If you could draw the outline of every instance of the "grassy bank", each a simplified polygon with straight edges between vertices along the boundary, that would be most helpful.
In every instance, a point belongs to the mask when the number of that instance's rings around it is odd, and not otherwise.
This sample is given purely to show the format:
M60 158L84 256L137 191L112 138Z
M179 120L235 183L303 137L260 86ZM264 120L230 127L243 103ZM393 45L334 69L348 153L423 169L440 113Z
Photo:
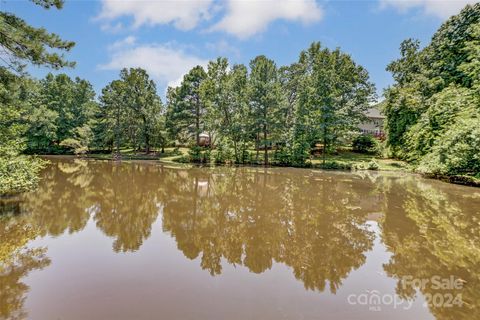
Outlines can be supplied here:
M322 157L313 157L306 162L306 167L331 170L353 170L351 169L364 170L395 171L411 172L414 169L406 163L398 160L381 158L373 155L356 153L348 150L343 150L335 154L328 155L325 159L325 164ZM164 152L156 151L149 154L135 152L131 149L125 149L120 151L122 160L157 160L166 163L190 163L188 154L189 148L165 148ZM109 153L94 153L86 155L89 158L103 160L112 160L112 155ZM256 165L263 165L260 159L258 162L253 161L247 164ZM254 157L255 151L251 149L252 158ZM270 166L277 166L273 161ZM273 151L270 151L272 159L273 157ZM202 163L208 165L211 163Z
M148 154L141 152L136 152L132 149L124 149L120 150L121 158L123 160L161 160L167 162L174 162L174 160L180 157L188 155L188 148L165 148L164 152L159 151L161 150L156 150ZM100 160L112 160L113 158L111 153L94 153L96 152L85 155L88 158Z

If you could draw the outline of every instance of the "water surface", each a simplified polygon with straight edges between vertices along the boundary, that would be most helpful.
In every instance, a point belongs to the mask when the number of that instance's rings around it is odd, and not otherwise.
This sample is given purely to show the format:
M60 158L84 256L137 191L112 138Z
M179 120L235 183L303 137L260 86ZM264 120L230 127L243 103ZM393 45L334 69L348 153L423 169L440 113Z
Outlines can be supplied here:
M18 199L3 199L0 203L0 319L333 319L480 319L480 190L421 178L415 175L335 172L282 168L170 168L150 162L116 163L53 157L37 190ZM442 288L401 282L406 277L413 279L453 279L461 281L462 288ZM450 296L461 296L462 305L445 305ZM399 304L391 303L390 297L398 298ZM436 304L429 300L437 296Z

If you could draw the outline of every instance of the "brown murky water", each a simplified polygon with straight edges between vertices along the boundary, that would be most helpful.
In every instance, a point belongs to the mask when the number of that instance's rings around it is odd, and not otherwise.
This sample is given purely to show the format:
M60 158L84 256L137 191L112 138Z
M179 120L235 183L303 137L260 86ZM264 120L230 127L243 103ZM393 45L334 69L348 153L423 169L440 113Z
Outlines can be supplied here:
M197 168L191 169L171 168L144 162L115 164L104 162L56 158L44 173L44 177L38 190L23 197L21 202L5 198L0 205L0 319L251 319L480 319L480 189L458 186L402 174L346 173L276 168Z

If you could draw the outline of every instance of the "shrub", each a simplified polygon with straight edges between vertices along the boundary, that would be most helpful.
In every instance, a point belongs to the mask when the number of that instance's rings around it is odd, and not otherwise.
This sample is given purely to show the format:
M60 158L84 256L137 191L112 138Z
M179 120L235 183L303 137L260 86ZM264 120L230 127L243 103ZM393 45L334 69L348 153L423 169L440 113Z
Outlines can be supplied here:
M353 140L352 144L352 148L354 152L373 154L378 154L380 151L380 142L372 136L370 135L359 135Z
M192 146L188 152L188 161L185 162L202 163L209 163L211 159L211 150L209 149L198 146Z
M422 158L417 171L428 174L455 175L470 174L468 175L478 176L480 172L480 118L474 117L470 114L465 114L442 135L438 138L437 142L432 148L432 152Z
M3 194L21 192L31 190L37 185L39 178L38 174L45 165L46 161L36 158L21 155L17 155L13 157L0 157L0 195Z
M292 157L288 150L281 148L283 149L276 150L275 154L274 152L274 157L273 161L275 165L283 166L287 166L292 165Z
M306 162L310 155L310 147L308 143L304 141L296 141L293 145L293 147L291 157L291 163L296 166L305 166Z
M322 169L331 170L351 170L352 168L353 167L349 164L339 162L335 161L327 161L327 162L319 164L314 167L317 167Z
M194 146L189 149L188 154L190 162L200 163L202 159L202 148L198 146Z
M213 153L214 153L213 157L213 161L216 163L221 164L226 164L233 163L235 162L234 155L234 150L229 145L224 143L221 143L217 145L217 146Z

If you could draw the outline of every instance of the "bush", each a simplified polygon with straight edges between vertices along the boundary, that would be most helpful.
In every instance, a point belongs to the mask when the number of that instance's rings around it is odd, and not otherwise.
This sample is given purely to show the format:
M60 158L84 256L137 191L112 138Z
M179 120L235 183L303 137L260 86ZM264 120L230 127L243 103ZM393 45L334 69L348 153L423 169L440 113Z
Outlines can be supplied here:
M291 163L296 166L305 166L307 161L310 156L310 147L308 143L304 141L296 141L293 145L293 147L291 157Z
M218 164L228 164L233 163L235 162L234 155L234 149L227 145L229 144L219 143L213 153L213 161Z
M328 170L351 170L352 168L353 167L349 164L339 162L335 161L327 161L327 162L316 165L315 167Z
M380 142L372 136L370 135L359 135L353 140L352 144L352 148L354 152L372 154L378 154L381 150L380 146Z
M198 146L192 146L188 152L189 161L187 162L200 163L206 163L210 162L211 154L211 153L210 149L208 149Z
M21 192L33 189L37 184L39 179L38 175L41 169L45 166L46 162L40 159L32 157L20 155L17 155L12 157L0 157L0 195L4 194Z
M273 161L275 165L282 166L287 166L292 165L292 158L288 150L284 149L279 149L274 153L274 157Z
M436 143L432 148L432 152L422 158L417 171L427 174L452 175L466 175L479 176L480 172L480 117L474 117L470 114L465 114L442 135L438 138Z

